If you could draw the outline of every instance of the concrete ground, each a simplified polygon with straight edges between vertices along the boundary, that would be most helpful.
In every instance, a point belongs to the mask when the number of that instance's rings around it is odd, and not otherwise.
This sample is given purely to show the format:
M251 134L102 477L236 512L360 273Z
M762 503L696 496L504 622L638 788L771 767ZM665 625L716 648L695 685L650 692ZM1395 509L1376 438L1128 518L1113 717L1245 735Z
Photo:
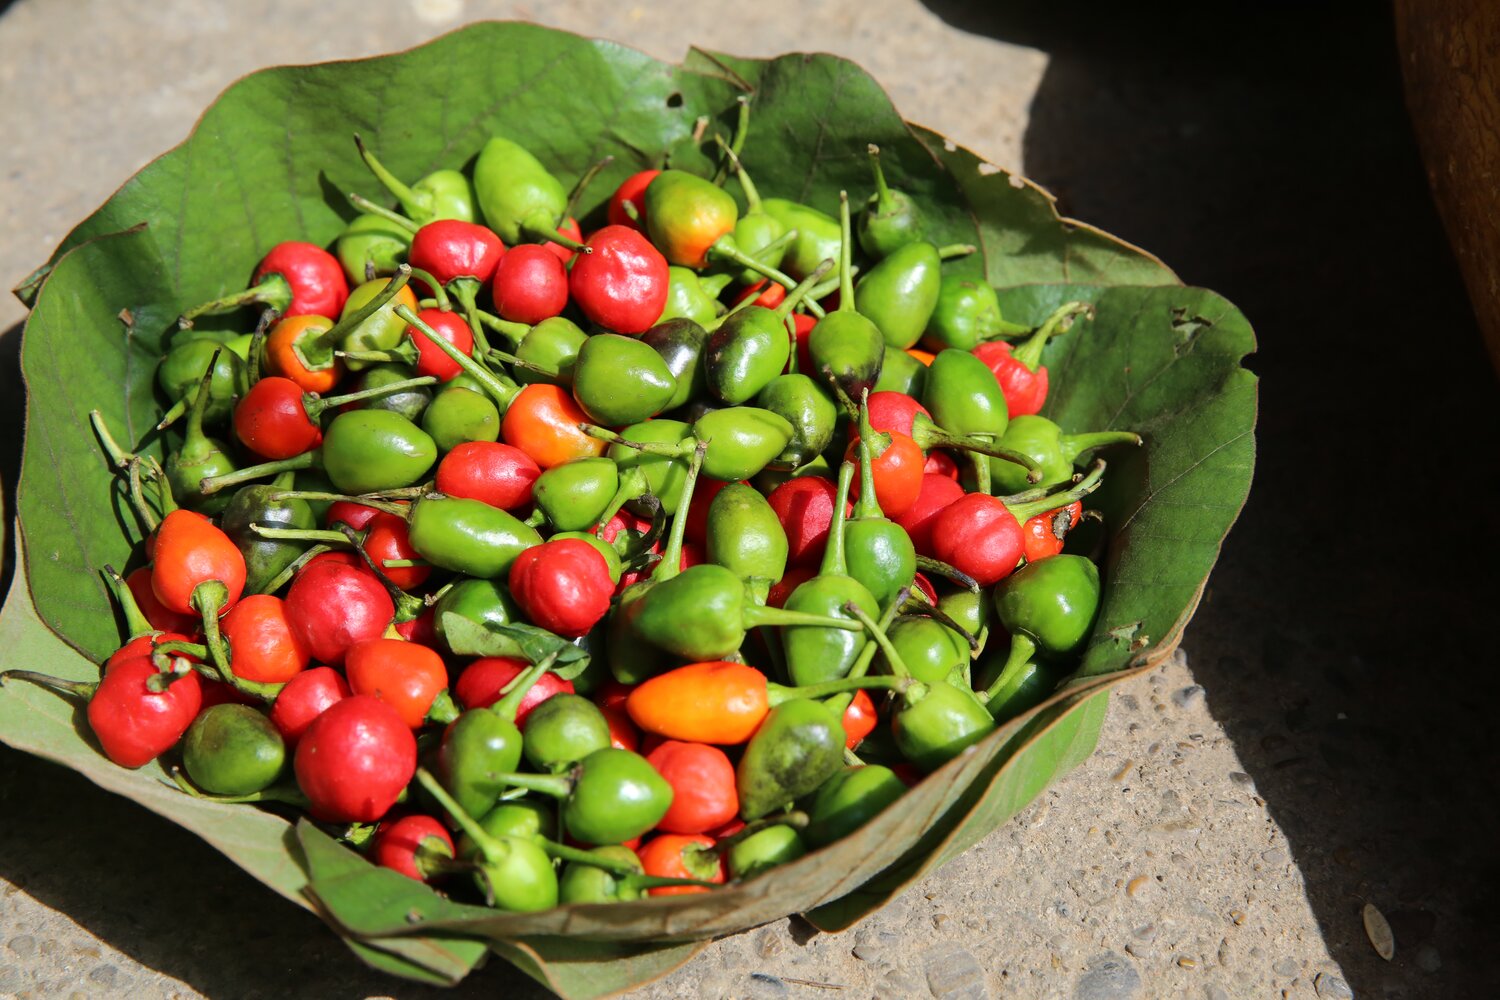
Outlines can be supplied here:
M1380 4L1359 18L1312 3L1211 24L1199 8L1101 20L1094 4L999 5L872 0L849 9L767 0L749 9L593 2L518 4L432 0L215 5L21 0L0 18L0 227L0 284L20 280L75 223L144 162L183 137L199 111L234 77L268 63L312 61L403 48L477 17L518 17L619 39L674 60L692 43L752 55L821 48L856 58L888 86L903 113L1054 189L1068 211L1156 251L1185 277L1236 300L1261 336L1262 411L1257 486L1177 659L1116 692L1098 753L1013 821L850 933L812 936L788 920L715 943L692 963L632 996L1029 998L1468 997L1492 995L1497 876L1492 721L1491 563L1497 553L1496 513L1476 486L1495 441L1494 382L1430 203L1400 101L1398 65ZM434 997L439 994L368 972L313 918L275 898L188 834L56 767L0 750L0 997ZM19 407L14 358L20 306L0 298L4 471L12 488ZM458 996L541 993L498 961L455 991ZM1377 956L1360 919L1371 903L1394 928L1395 960Z

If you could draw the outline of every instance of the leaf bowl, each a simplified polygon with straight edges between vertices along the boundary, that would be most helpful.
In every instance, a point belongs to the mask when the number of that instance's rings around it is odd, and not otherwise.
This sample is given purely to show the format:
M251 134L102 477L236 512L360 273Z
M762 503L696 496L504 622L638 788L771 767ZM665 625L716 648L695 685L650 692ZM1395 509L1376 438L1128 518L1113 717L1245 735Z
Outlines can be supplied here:
M1242 314L1215 293L1185 286L1153 256L1082 223L1060 217L1046 192L901 117L875 81L851 61L813 53L755 61L695 50L674 66L613 43L520 23L478 23L407 52L358 61L268 69L239 80L208 108L188 139L147 166L67 236L51 260L18 291L32 305L20 351L27 393L23 468L17 494L19 568L0 621L4 663L88 681L119 640L99 566L122 561L139 532L89 430L87 412L97 407L125 439L159 455L153 375L161 345L184 308L238 288L271 243L292 238L327 245L347 220L343 191L381 198L349 139L357 131L399 177L466 165L492 133L517 139L569 184L608 153L615 158L581 202L586 223L602 216L603 201L625 176L663 161L707 172L695 129L729 131L738 96L751 95L755 114L743 158L762 192L832 209L840 190L867 191L866 144L878 142L889 179L922 202L936 243L973 242L980 252L951 266L996 286L1007 319L1035 324L1062 301L1085 299L1095 315L1046 349L1054 387L1045 413L1069 429L1133 429L1146 438L1142 449L1117 457L1095 502L1106 522L1104 606L1078 672L1060 691L916 785L901 802L847 838L753 880L709 893L515 915L451 901L396 873L377 868L309 822L294 823L274 812L190 798L171 786L159 764L128 772L102 757L75 707L25 684L0 687L0 740L69 767L194 832L291 903L314 910L371 966L419 981L453 984L494 951L564 997L597 997L643 983L687 960L709 940L798 912L822 930L848 928L928 871L972 846L1094 750L1112 684L1158 663L1175 648L1250 487L1257 380L1240 365L1255 339Z

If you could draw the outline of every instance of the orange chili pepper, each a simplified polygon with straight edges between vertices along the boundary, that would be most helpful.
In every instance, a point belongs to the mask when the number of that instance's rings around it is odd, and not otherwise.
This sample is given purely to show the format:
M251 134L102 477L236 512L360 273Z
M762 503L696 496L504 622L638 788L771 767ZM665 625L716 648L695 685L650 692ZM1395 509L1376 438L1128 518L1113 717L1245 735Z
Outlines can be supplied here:
M313 314L284 318L273 327L265 341L265 362L270 373L284 377L294 382L306 392L327 393L337 385L344 372L343 362L335 358L327 368L309 368L300 352L300 345L311 343L321 333L333 327L333 320Z
M712 838L701 835L661 834L637 850L646 875L671 878L691 878L721 884L727 879L726 870L722 856L712 851L715 843ZM650 895L669 895L711 892L706 886L675 885L654 887L648 890Z
M605 441L592 437L580 430L579 424L588 423L588 418L567 390L547 384L529 384L515 396L506 410L501 429L503 440L525 453L544 470L576 459L601 456L607 446Z
M748 741L770 710L767 678L752 666L724 661L708 661L687 665L653 677L635 688L626 700L626 708L633 721L643 730L673 739L688 742L733 745Z

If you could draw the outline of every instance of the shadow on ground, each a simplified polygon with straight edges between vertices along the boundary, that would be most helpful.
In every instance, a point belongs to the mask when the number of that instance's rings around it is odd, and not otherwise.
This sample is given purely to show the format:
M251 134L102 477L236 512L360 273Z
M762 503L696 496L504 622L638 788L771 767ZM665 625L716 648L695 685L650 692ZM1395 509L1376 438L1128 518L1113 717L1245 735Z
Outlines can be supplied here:
M1489 786L1500 762L1488 709L1497 690L1492 622L1499 532L1487 482L1497 427L1496 384L1433 207L1402 100L1398 58L1383 4L1239 5L1232 16L1204 4L1153 5L1151 14L1076 2L1010 6L926 0L935 12L957 27L1050 52L1024 144L1025 172L1058 195L1063 211L1146 247L1178 269L1184 281L1214 288L1238 304L1257 329L1261 351L1248 362L1262 376L1258 471L1251 500L1230 540L1184 646L1211 704L1292 845L1329 948L1359 996L1478 996L1492 984L1462 959L1490 953L1496 940L1488 905L1500 887L1493 845L1497 808ZM1398 941L1394 964L1375 957L1359 917L1366 900L1388 914Z

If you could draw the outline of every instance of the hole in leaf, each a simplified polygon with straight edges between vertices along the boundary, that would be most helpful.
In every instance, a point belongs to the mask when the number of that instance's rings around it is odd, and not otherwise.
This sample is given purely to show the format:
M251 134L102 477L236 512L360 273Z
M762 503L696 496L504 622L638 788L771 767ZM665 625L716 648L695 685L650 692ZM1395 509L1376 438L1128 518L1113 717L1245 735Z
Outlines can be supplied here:
M679 92L674 92L666 98L666 106L670 108L678 108L682 106L684 102L683 95Z

